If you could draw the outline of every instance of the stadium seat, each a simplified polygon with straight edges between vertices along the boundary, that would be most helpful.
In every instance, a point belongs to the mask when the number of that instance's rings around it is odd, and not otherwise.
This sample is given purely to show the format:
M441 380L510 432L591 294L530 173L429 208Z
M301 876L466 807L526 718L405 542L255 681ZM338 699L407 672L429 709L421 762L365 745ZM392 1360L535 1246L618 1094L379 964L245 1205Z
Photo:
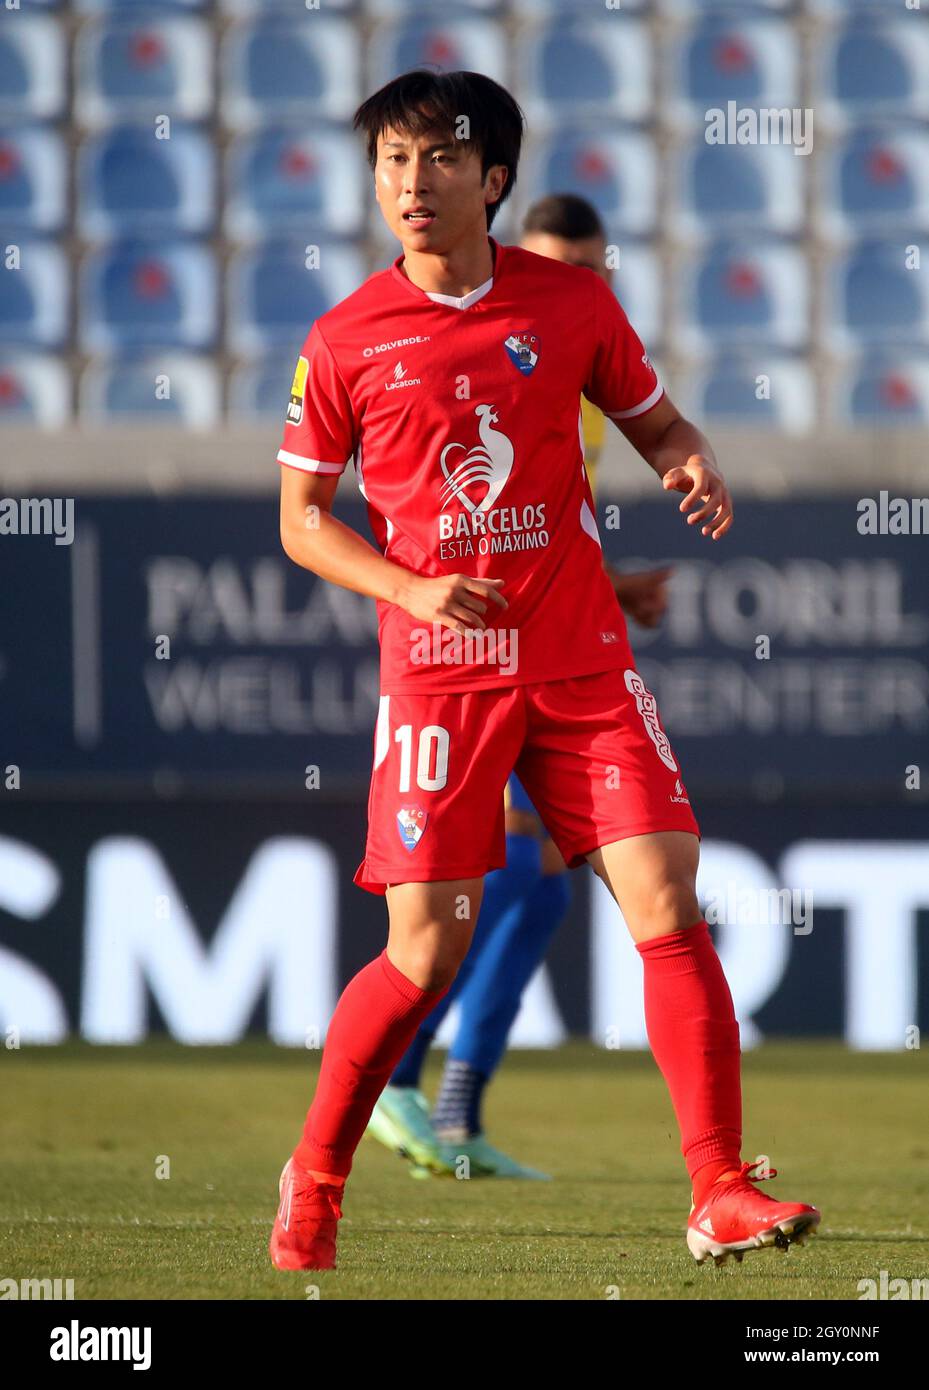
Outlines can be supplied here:
M210 116L213 97L211 69L213 50L212 31L203 20L185 16L151 17L150 12L143 20L124 15L86 24L78 34L75 45L75 116L81 124L96 126L123 119L153 121L160 115L169 115L176 121L197 121Z
M0 345L56 349L63 346L67 335L70 315L70 290L67 258L57 245L40 241L18 243L18 267L9 264L9 255L3 247L0 262Z
M356 28L348 19L312 17L308 14L298 20L273 16L263 21L234 23L224 38L221 57L223 77L222 110L226 125L241 127L291 120L305 122L309 110L315 120L342 120L350 118L361 97L359 62L360 49Z
M228 408L230 419L243 423L265 423L272 420L284 421L294 364L293 356L273 355L253 363L241 364L232 374L229 387Z
M141 233L197 234L211 231L215 221L215 171L213 142L194 128L173 126L170 140L159 140L150 126L119 126L93 138L81 149L78 176L78 222L83 236L92 238Z
M87 256L81 275L79 315L81 345L88 352L106 352L120 348L177 347L203 349L215 346L218 316L218 297L215 265L210 251L197 244L130 241L96 251Z
M890 234L902 225L922 231L929 230L929 132L925 127L894 122L871 128L855 130L828 152L827 158L819 164L818 219L820 229L825 235Z
M815 382L809 365L804 361L766 353L740 355L724 354L707 366L683 374L678 405L688 417L718 424L773 430L801 435L811 429L816 421L816 397Z
M830 347L839 351L862 345L899 345L929 347L929 295L924 284L925 272L906 263L915 260L908 247L915 247L923 265L929 257L929 244L908 236L901 227L899 236L889 241L864 241L834 259L828 279L827 333Z
M516 47L521 103L530 121L560 123L563 118L638 121L648 119L653 112L652 69L652 44L646 24L635 19L580 16L576 18L559 18L529 27L522 33Z
M531 190L531 201L550 193L574 193L586 198L597 210L610 233L645 236L654 233L657 216L657 160L651 138L633 130L602 131L591 129L562 129L556 134L533 143L527 151L527 174L521 182L524 190Z
M727 103L734 102L738 108L792 108L800 106L800 59L797 33L789 21L775 16L716 13L699 19L668 46L670 67L666 77L670 99L668 115L673 123L703 122L707 109L728 110Z
M925 427L929 422L929 354L869 354L856 364L846 363L836 378L831 398L831 414L834 422L842 426L884 428L888 426Z
M63 29L56 17L18 13L4 10L5 18L0 31L0 122L53 119L61 114L65 102L66 86L66 59Z
M168 424L199 430L210 429L221 419L221 389L217 367L212 360L187 354L166 352L112 362L91 364L84 373L79 390L79 409L82 422L93 424L150 423L159 425Z
M65 425L71 416L71 395L70 376L66 364L58 358L39 354L6 351L0 351L0 425L31 426L53 429Z
M63 228L67 220L67 173L64 147L61 137L53 131L39 127L9 127L0 136L0 222L6 231L24 229L37 232L57 232Z
M723 349L734 343L776 347L793 350L806 348L809 336L809 278L807 260L801 251L791 246L754 239L742 243L717 243L693 264L682 266L678 273L679 322L673 331L682 351L698 352L716 343Z
M498 24L481 16L453 11L438 17L422 11L390 20L377 27L369 46L372 89L376 89L401 72L425 65L447 71L460 70L477 71L502 83L506 78L506 37Z
M143 13L150 15L152 11L152 0L72 0L72 4L79 12L93 14L110 11L121 12L135 17ZM195 12L211 9L211 0L159 0L158 10L170 10Z
M839 123L882 117L905 119L929 117L929 25L926 12L914 11L895 15L856 16L823 41L820 47L817 110L828 122Z
M229 350L248 357L272 350L295 355L315 319L357 288L366 277L365 259L355 250L320 243L319 270L305 267L305 247L302 243L270 241L238 253L229 267L227 286L228 326L227 333Z
M664 317L662 299L662 277L659 258L655 251L645 245L622 241L619 246L619 264L612 271L611 287L622 305L631 323L651 354L661 348L664 334Z
M323 225L329 234L353 237L363 234L366 211L365 194L370 175L357 138L337 130L308 132L304 127L276 128L239 138L229 150L225 228L230 237L241 238L301 231L308 225Z
M679 150L670 182L669 220L675 236L686 237L750 233L786 235L801 233L805 224L805 186L809 160L787 145L752 145L708 144L700 137Z

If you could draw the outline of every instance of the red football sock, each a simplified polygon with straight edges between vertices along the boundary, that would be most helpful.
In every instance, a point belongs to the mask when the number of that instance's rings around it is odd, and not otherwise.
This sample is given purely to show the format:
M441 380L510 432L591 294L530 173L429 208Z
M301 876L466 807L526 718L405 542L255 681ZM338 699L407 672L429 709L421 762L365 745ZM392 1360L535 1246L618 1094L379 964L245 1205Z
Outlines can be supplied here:
M697 1206L705 1190L723 1172L740 1168L741 1126L740 1041L731 995L706 923L702 921L694 927L636 944L644 964L644 992L646 1028L653 1054L669 1088L682 1139L681 1147L693 1185Z
M299 1167L345 1177L350 1173L354 1154L380 1094L423 1020L448 990L427 991L419 988L391 963L385 950L352 979L340 997L327 1033L316 1092L305 1122L303 1137L293 1153Z

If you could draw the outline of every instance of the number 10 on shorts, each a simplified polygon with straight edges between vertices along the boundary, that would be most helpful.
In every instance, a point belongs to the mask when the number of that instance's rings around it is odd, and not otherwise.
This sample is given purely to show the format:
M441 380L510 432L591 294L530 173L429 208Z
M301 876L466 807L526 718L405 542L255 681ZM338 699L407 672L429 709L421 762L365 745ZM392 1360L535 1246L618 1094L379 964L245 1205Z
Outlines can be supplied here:
M435 792L442 790L447 783L449 744L449 733L444 727L436 725L423 726L418 737L416 786L421 790ZM413 744L413 725L408 724L397 727L394 737L401 747L399 789L402 794L411 791L411 775ZM434 775L430 775L430 768L434 765Z

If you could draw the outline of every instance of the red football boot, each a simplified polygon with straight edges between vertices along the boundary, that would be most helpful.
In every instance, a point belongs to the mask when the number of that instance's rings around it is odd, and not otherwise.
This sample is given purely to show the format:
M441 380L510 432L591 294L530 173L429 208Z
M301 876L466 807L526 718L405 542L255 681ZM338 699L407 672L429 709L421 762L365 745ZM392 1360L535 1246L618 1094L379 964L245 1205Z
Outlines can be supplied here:
M813 1234L821 1219L820 1212L808 1204L781 1202L757 1190L753 1183L778 1175L775 1169L752 1176L752 1170L761 1166L762 1159L751 1163L743 1162L736 1177L714 1182L699 1209L692 1206L687 1228L687 1245L699 1264L712 1255L717 1265L724 1264L731 1253L740 1263L745 1251L770 1247L786 1251L791 1243L802 1244L807 1234Z
M331 1269L336 1268L336 1237L337 1223L342 1214L340 1206L344 1186L319 1181L294 1163L293 1157L284 1166L279 1182L280 1203L270 1240L269 1250L272 1263L280 1270Z

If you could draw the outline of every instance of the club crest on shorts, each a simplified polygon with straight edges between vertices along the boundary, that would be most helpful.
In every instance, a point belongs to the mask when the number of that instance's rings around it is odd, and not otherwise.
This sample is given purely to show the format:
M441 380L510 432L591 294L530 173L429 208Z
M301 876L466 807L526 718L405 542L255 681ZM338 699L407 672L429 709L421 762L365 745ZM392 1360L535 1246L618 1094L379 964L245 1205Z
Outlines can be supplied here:
M426 812L418 805L408 805L400 808L397 814L398 829L402 843L407 850L411 852L415 849L422 837L428 817Z
M523 375L529 375L533 370L538 360L541 345L537 336L528 331L523 331L512 334L504 340L504 346L510 359Z

